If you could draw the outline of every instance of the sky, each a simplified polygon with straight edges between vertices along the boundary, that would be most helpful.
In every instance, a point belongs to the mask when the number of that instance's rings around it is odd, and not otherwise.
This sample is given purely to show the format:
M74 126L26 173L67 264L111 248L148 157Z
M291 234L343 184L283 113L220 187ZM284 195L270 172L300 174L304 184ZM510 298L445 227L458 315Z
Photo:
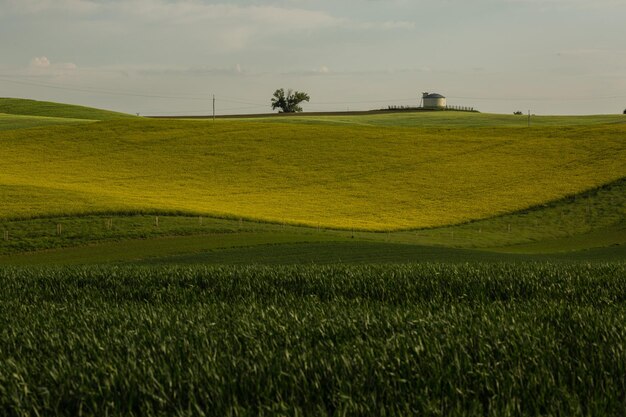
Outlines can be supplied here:
M436 92L446 96L449 105L465 106L492 113L531 112L535 114L621 114L626 107L626 0L183 0L0 0L0 97L18 97L78 104L144 115L199 115L212 113L212 95L216 95L216 114L271 113L270 98L278 87L307 92L312 99L303 105L305 111L371 110L391 106L418 106L422 92Z

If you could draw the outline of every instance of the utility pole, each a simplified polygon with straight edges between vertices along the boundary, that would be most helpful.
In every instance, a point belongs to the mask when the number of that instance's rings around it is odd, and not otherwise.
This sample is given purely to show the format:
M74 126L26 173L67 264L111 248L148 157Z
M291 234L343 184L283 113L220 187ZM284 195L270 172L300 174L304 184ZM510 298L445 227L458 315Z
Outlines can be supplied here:
M530 127L530 121L531 115L530 110L528 110L528 127Z
M215 121L215 95L213 94L213 121Z

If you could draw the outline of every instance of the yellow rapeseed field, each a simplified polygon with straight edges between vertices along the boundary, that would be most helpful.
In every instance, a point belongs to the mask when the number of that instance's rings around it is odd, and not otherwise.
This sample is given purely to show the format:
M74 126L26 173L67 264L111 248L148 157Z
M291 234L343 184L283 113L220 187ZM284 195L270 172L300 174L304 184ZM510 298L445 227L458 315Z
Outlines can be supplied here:
M178 121L129 119L70 126L53 126L0 132L0 217L6 218L122 211L182 212L327 227L381 230L429 227L458 223L518 210L576 193L626 176L626 124L552 127L406 127L240 121Z

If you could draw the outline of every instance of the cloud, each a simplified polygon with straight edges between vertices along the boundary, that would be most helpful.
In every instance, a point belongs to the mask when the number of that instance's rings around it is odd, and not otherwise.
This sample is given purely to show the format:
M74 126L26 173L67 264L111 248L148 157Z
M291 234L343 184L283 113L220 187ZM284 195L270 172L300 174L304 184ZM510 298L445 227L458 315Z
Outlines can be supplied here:
M186 37L186 41L195 44L204 42L215 50L238 50L272 37L284 37L298 33L308 33L334 27L342 27L347 21L324 11L301 8L297 5L279 6L271 4L257 3L245 5L228 2L215 3L196 0L169 1L165 0L110 0L106 1L84 0L7 0L9 4L9 13L44 17L48 20L56 18L71 19L74 26L82 24L91 30L118 35L125 34L129 36L139 33L154 33L153 39L158 37L169 38Z
M415 22L409 21L385 21L381 22L353 22L349 25L357 29L370 30L408 30L416 28Z
M52 11L56 11L73 14L89 14L94 13L102 9L102 5L96 2L87 0L6 0L6 11L18 14L35 14Z
M31 68L37 68L39 69L44 68L48 68L52 65L51 64L48 58L44 56L42 57L36 57L32 59L30 64Z
M259 35L283 35L287 33L326 29L331 27L358 30L403 30L415 28L415 23L410 21L391 20L385 21L365 21L335 16L329 12L315 9L298 7L298 2L283 6L258 2L246 5L236 4L229 2L215 3L193 0L170 1L166 0L110 0L106 1L86 0L7 0L11 12L23 14L37 14L60 13L65 16L70 15L95 18L99 21L124 22L135 24L162 25L163 28L172 27L179 29L184 25L186 30L193 27L224 34L221 38L235 47L244 45L248 40Z
M336 18L325 12L291 7L281 7L270 5L254 5L242 6L229 3L208 3L191 0L174 1L158 0L114 0L97 2L93 0L7 0L9 9L14 13L29 14L35 14L58 11L71 15L82 14L102 15L117 19L122 18L131 19L139 21L161 22L167 25L175 25L183 23L204 22L225 22L256 23L282 30L289 29L304 29L339 24L341 19Z
M526 4L534 6L532 7L553 8L584 8L586 9L611 7L616 6L623 6L624 4L623 0L502 0L506 3L515 4Z
M221 76L259 75L245 69L241 64L237 63L231 67L164 67L143 67L127 68L130 74L142 76L154 76L158 77L165 76L188 77Z
M45 56L35 57L30 61L28 68L28 73L31 75L53 75L55 76L71 74L78 69L77 65L73 63L54 63L49 59Z
M603 48L579 48L573 49L562 50L556 53L558 56L567 57L580 57L584 58L594 56L613 56L626 55L626 50L622 50Z

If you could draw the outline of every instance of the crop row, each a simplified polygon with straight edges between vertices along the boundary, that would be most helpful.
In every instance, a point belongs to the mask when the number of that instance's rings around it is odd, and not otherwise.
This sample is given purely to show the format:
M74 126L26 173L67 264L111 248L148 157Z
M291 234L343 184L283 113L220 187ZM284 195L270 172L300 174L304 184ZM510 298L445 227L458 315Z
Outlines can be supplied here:
M617 415L626 408L626 279L626 265L616 263L592 265L513 264L357 266L119 268L103 267L51 269L0 269L0 415L499 415Z

